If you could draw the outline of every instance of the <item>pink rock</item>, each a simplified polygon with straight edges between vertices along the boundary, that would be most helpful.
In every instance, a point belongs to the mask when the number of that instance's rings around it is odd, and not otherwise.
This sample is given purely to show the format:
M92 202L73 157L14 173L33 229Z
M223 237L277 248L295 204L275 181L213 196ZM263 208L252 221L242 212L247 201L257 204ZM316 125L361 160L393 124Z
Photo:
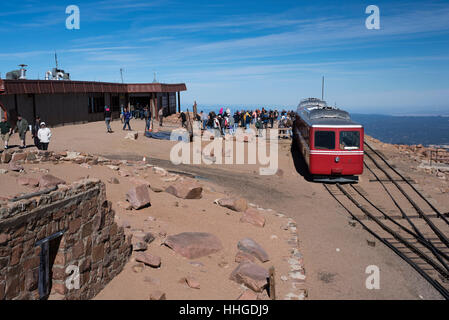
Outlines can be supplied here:
M188 199L200 199L202 195L202 187L196 182L194 181L184 180L176 183L168 187L165 191L179 198Z
M12 157L11 153L7 151L3 151L3 152L0 157L1 163L7 164L8 163L11 161Z
M27 185L35 187L38 186L39 182L37 179L33 178L24 177L20 177L17 179L17 183L20 185L22 185L27 186Z
M26 160L27 156L27 154L25 153L17 153L17 152L13 154L11 161L15 162L16 161L22 161Z
M118 207L123 209L126 210L132 210L132 205L130 203L122 201L118 201L117 204Z
M256 292L262 292L268 283L269 274L267 270L257 264L245 262L240 264L231 274L230 279L240 284L245 284L249 288Z
M47 174L45 175L43 175L39 180L39 187L41 188L48 187L46 188L51 187L61 184L66 184L66 182L54 176Z
M210 254L215 253L223 249L223 247L219 239L215 236L209 233L191 232L185 232L179 234L170 236L165 240L164 244L171 248L177 253L189 259L194 259L205 256Z
M23 170L24 168L17 162L12 161L10 162L9 163L9 170L13 171L17 171L18 172Z
M155 256L147 252L140 252L136 254L135 259L137 262L141 262L144 263L144 264L154 268L159 268L161 265L161 258L157 256Z
M187 285L191 288L196 289L200 289L200 284L195 278L191 276L188 276L182 279L187 283Z
M248 209L248 204L246 199L242 198L226 198L218 200L218 204L221 206L225 207L238 212L243 212Z
M151 205L149 193L148 188L144 185L140 185L138 186L132 187L128 192L126 196L127 200L132 206L133 208L137 210L147 206Z
M241 240L240 240L237 245L238 249L245 253L249 254L255 257L261 261L262 262L264 262L269 261L269 257L265 250L256 242L253 240L249 238L245 238Z
M259 213L257 209L252 208L248 208L244 213L240 220L240 222L247 223L249 223L255 226L260 227L264 227L265 223L265 218Z

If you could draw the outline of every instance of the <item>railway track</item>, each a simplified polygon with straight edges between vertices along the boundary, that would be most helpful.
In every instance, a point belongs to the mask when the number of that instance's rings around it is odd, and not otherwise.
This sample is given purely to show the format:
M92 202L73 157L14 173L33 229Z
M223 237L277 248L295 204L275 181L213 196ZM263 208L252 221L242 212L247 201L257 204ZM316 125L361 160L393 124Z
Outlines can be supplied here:
M445 299L449 300L449 222L446 214L442 214L411 182L386 160L384 156L365 142L365 149L364 166L371 176L369 181L376 181L376 185L369 193L357 185L347 184L323 185L331 195L360 225L381 242L392 250L412 267L432 285Z

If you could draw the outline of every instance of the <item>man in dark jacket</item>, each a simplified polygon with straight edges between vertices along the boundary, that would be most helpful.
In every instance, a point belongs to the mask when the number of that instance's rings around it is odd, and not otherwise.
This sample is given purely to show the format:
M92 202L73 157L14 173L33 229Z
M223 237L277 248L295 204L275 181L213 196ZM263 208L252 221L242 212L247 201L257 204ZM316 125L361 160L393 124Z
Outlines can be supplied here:
M107 106L105 106L105 108L104 115L108 133L112 133L112 130L110 124L112 116L112 112L110 108Z
M131 113L129 112L128 108L125 108L124 115L124 124L123 129L124 131L127 125L128 127L128 128L131 132L130 121L131 117Z
M40 150L41 150L41 146L40 141L38 137L38 132L40 128L40 125L41 121L39 116L37 116L35 120L35 122L32 128L32 138L34 139L34 143L36 147Z
M0 123L0 134L1 138L4 143L4 148L5 150L8 149L8 144L10 136L11 132L12 134L12 129L9 123L10 122L7 122L6 118L2 118L2 119Z

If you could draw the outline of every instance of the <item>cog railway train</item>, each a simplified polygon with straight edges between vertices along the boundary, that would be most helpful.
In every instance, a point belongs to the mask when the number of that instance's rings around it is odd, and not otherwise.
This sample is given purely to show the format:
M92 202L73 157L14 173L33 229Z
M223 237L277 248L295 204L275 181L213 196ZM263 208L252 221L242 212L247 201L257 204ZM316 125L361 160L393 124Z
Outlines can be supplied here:
M364 152L363 148L364 132L362 125L352 121L348 112L327 105L325 101L315 98L308 98L300 102L297 109L295 122L293 130L294 137L306 163L313 181L341 183L358 181L358 175L363 174L363 158Z

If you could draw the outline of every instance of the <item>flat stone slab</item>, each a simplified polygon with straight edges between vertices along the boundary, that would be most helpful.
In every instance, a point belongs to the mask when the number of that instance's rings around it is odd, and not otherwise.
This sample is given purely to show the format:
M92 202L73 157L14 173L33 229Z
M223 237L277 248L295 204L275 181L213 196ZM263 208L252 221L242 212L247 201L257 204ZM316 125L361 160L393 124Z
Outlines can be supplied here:
M176 235L168 236L165 241L164 244L169 247L177 253L189 259L194 259L209 255L217 252L223 249L221 241L214 235L209 233L193 232L185 232Z
M264 227L265 223L265 219L261 213L259 213L259 210L253 208L249 208L244 212L242 218L241 216L240 222L244 223L248 223L258 227Z
M244 284L245 285L252 290L256 292L262 292L268 283L269 274L267 270L260 266L256 264L248 262L244 262L239 265L231 274L230 279L240 284Z
M245 238L241 240L240 240L237 245L238 249L245 253L247 253L255 257L262 262L264 262L269 261L269 257L265 250L256 242L253 240L249 238Z
M157 268L161 266L161 258L157 256L151 254L147 252L138 252L135 257L136 262L140 262L144 263L144 264L154 268Z

